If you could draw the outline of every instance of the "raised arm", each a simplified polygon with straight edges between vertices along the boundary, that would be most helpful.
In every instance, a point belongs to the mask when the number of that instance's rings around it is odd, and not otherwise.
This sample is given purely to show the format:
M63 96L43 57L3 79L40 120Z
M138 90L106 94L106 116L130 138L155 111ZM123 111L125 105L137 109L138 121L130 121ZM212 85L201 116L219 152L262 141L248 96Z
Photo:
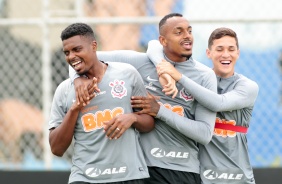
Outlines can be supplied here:
M164 56L163 51L163 47L158 40L152 40L148 42L147 54L153 64L156 66L163 60ZM167 73L162 73L164 74L159 75L159 81L163 88L163 92L167 95L172 95L172 99L173 98L177 95L178 91L178 90L176 87L176 82L171 76L166 74Z
M182 76L182 77L179 81L189 93L191 93L197 101L206 107L212 110L217 112L224 111L230 111L244 108L253 106L258 95L258 91L259 91L258 85L254 82L250 80L238 80L233 90L229 92L222 94L218 94L211 91L199 85L192 80L185 76Z
M185 90L191 94L199 103L212 110L217 112L224 111L228 111L240 109L247 107L253 106L257 97L259 89L258 85L254 82L248 79L243 77L239 80L237 82L233 90L223 94L218 94L200 85L189 78L183 75L168 62L163 61L157 66L158 74L166 73L170 75L177 81L184 86Z

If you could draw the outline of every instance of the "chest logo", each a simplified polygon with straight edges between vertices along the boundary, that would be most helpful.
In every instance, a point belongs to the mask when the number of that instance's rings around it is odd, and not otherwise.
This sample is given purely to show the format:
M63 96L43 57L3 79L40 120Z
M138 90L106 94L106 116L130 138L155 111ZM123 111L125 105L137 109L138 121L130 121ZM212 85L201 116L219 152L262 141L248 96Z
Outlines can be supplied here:
M111 92L111 93L114 98L118 98L121 99L125 96L127 96L127 90L124 85L125 83L124 81L120 80L121 81L117 80L114 80L114 82L110 82L109 86L112 87Z
M184 90L186 89L182 88L179 94L180 94L180 98L186 101L186 102L189 101L193 101L194 99L194 97L186 91Z

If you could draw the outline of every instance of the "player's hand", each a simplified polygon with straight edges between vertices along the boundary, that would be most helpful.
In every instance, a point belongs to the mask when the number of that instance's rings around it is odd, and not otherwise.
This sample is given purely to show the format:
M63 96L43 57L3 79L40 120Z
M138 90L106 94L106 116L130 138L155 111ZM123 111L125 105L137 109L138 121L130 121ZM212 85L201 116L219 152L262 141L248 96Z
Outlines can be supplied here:
M141 109L138 111L134 113L138 114L146 114L150 115L154 117L156 116L160 108L160 106L158 102L156 100L154 96L149 93L148 92L147 97L141 96L132 96L131 99L131 105L133 109Z
M97 80L95 77L92 79L88 79L83 77L79 77L74 80L74 84L76 93L76 101L79 105L80 103L84 106L87 106L85 105L89 104L90 100L95 97L94 91L95 91L99 92L100 90L97 85Z
M160 77L161 75L166 73L170 75L175 81L179 81L181 79L182 75L177 69L175 69L173 65L165 60L161 60L163 61L159 63L156 68L157 68L157 72Z
M178 92L178 90L176 86L176 82L169 74L165 73L160 76L159 77L159 81L163 88L163 90L162 90L165 94L166 95L172 95L172 98L175 98Z
M137 118L135 114L131 113L129 114L122 114L115 117L109 121L108 122L104 122L104 130L106 134L106 136L110 139L116 139L120 138L127 129L130 128L133 123L137 121Z

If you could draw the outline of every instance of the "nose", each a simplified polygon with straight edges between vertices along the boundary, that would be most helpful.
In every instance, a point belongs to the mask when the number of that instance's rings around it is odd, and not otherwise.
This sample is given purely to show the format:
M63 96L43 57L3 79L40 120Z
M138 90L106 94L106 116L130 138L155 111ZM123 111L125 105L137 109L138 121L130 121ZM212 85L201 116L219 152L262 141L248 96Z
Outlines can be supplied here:
M187 31L184 31L184 38L191 38L192 36L191 32L189 30L185 30Z
M70 51L68 57L67 55L68 60L71 60L76 57L74 52Z
M228 50L224 50L222 56L222 57L226 57L225 58L230 56L230 54Z

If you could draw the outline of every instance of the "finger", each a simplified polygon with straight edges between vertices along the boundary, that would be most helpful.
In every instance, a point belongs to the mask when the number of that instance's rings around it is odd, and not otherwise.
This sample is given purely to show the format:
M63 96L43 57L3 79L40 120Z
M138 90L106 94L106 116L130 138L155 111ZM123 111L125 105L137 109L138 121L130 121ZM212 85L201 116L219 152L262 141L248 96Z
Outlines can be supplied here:
M173 98L175 98L177 95L178 91L177 87L172 97Z
M127 129L120 129L119 133L118 131L116 136L115 139L119 139L124 133L126 130Z
M91 81L88 85L87 87L88 91L89 95L90 94L94 93L95 89L95 82L94 77L92 81L91 79Z
M104 132L107 132L112 123L111 120L109 121L103 122L104 128Z
M83 104L83 106L85 106L84 97L83 99L84 92L82 91L84 91L82 87L80 88L79 88L78 92L79 102Z
M116 131L112 134L112 139L118 139L120 136L121 138L121 136L123 133L124 132L123 129L122 129L118 127L114 130Z
M100 92L100 88L99 90L97 83L97 78L93 77L93 80L92 78L90 85L89 83L88 90L89 94L91 94L95 92L96 90L96 92Z
M132 95L131 100L141 100L141 101L147 98L143 96L133 96Z

